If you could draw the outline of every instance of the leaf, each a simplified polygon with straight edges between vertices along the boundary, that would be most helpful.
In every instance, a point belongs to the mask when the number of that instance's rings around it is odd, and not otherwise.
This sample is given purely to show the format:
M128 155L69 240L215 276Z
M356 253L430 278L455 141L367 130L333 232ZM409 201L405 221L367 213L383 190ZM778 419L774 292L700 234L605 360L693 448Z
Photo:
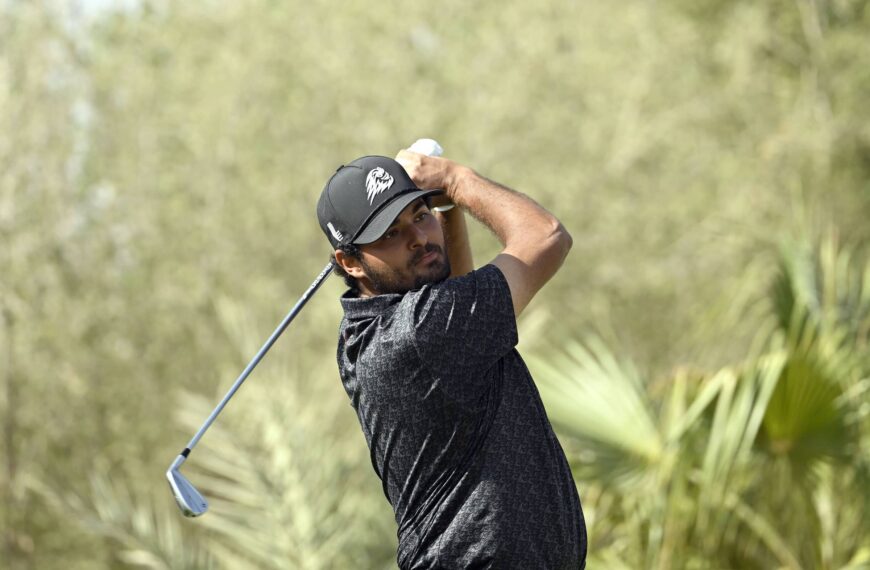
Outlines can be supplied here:
M633 480L648 475L648 470L659 461L663 450L662 438L655 424L654 415L637 372L630 363L618 360L598 339L588 338L585 344L569 340L563 350L555 351L546 358L531 358L530 362L550 418L562 432L583 441L585 464L596 474L609 473L608 479L617 482Z

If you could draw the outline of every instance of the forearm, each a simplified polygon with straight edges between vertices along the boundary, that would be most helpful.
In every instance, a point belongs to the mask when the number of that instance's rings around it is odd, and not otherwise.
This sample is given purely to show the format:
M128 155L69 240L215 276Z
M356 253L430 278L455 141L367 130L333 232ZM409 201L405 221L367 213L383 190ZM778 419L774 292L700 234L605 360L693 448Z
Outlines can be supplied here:
M444 177L447 194L455 203L463 207L495 233L504 246L503 250L491 263L499 268L508 282L515 314L519 315L536 294L560 268L572 245L572 239L558 219L530 198L483 177L471 170L453 163L448 168L449 174Z
M447 195L452 201L465 209L493 232L508 252L522 252L537 253L544 247L551 247L554 241L570 242L570 236L556 217L527 196L481 176L469 168L454 164L449 175L445 176L447 182L445 190Z
M437 212L436 216L441 224L444 232L448 257L451 265L451 277L465 275L474 269L471 247L469 242L466 222L464 214L460 207L454 207L446 211Z

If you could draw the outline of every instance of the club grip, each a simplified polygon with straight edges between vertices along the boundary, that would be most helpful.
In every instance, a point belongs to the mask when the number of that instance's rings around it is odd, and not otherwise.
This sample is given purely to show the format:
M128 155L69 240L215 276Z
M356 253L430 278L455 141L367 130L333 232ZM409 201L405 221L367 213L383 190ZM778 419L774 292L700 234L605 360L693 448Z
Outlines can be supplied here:
M422 138L415 141L409 148L409 150L425 155L439 157L443 155L443 149L438 142L433 139L427 138Z

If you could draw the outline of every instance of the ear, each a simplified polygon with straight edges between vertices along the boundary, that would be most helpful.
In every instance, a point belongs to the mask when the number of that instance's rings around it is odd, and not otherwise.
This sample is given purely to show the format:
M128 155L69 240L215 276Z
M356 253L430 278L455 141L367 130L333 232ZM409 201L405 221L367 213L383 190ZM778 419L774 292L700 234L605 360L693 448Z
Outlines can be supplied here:
M342 267L347 274L356 279L365 278L365 273L359 259L354 258L345 254L342 250L335 250L334 253L337 264Z

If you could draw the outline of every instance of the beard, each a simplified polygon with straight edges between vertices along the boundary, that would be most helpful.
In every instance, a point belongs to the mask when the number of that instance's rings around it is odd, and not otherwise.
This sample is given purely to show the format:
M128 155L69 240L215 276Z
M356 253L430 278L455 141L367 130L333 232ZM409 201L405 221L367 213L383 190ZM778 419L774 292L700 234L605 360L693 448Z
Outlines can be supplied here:
M421 288L425 285L442 281L448 278L451 272L451 267L446 253L440 246L430 243L416 251L404 269L391 269L383 271L374 268L361 259L360 261L373 289L379 294L402 293ZM441 254L441 258L428 263L426 267L417 266L421 258L430 252L437 252Z

